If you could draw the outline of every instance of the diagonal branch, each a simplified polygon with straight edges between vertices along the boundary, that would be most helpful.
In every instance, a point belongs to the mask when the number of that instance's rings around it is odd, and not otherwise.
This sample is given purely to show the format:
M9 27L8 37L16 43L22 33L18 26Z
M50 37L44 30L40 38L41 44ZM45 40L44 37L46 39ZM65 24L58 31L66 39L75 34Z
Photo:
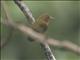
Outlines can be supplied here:
M40 33L35 32L35 31L28 27L24 25L20 24L18 24L14 23L14 21L12 24L12 22L8 23L8 25L7 24L7 22L2 21L1 23L5 24L7 26L11 26L12 27L19 30L25 34L26 36L30 36L32 38L37 42L41 43L45 43L45 42L49 44L50 45L57 47L65 48L66 49L75 53L80 54L80 46L77 45L69 41L63 40L65 41L61 41L51 38L47 38L47 40L45 40L45 35L44 35ZM15 24L13 26L13 23Z
M29 22L29 23L33 24L35 22L35 18L33 17L31 12L27 5L23 4L25 3L17 0L14 0L14 1L24 14L28 20Z

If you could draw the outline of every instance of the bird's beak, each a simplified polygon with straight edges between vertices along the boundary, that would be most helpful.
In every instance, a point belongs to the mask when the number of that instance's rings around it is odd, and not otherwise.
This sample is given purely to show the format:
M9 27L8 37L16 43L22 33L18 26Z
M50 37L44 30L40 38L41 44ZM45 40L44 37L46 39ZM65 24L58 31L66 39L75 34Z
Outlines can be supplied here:
M51 16L50 15L50 19L53 20L55 18Z

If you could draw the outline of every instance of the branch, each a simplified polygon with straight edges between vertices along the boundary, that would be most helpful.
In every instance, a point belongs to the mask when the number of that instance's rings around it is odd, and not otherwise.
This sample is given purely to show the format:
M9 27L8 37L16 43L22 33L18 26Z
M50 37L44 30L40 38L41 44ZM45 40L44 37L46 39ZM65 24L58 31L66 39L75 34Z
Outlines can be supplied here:
M78 45L71 42L72 41L64 40L62 41L51 38L50 37L47 41L47 43L51 45L56 47L63 48L72 52L76 53L80 55L80 46L78 46Z
M33 17L31 12L27 5L26 6L23 2L16 0L14 0L14 1L24 14L28 20L29 22L29 23L33 24L35 22L35 18Z
M22 32L27 36L29 36L35 40L36 42L43 43L48 43L50 45L57 47L65 48L66 49L78 54L80 54L80 46L77 45L69 41L63 40L65 41L61 41L51 38L47 38L47 40L45 40L46 36L40 33L35 32L34 30L24 25L20 24L16 24L15 22L13 26L13 23L8 23L10 25L7 25L7 23L8 22L0 22L6 25L7 26L10 26L21 31Z

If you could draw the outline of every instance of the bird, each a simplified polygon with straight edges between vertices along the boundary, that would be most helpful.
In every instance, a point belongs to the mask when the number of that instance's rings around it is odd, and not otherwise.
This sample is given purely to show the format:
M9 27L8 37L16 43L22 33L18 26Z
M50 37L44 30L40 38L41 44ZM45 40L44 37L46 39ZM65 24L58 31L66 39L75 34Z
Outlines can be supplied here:
M44 15L40 15L31 26L31 28L35 31L39 33L42 33L43 34L47 31L50 20L54 19L54 17L50 16L47 14L42 14ZM31 41L33 41L35 40L29 37L28 39Z

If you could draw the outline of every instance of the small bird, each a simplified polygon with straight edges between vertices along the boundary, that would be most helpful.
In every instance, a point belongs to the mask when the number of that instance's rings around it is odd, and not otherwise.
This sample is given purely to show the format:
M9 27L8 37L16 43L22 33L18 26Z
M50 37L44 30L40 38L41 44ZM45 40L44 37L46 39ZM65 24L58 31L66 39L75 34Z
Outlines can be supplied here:
M40 16L39 16L37 20L32 24L31 28L35 31L41 33L43 33L43 35L46 31L48 27L48 25L50 21L48 20L55 19L53 17L48 15L49 14L44 14ZM27 38L31 41L33 41L35 40L31 38Z

